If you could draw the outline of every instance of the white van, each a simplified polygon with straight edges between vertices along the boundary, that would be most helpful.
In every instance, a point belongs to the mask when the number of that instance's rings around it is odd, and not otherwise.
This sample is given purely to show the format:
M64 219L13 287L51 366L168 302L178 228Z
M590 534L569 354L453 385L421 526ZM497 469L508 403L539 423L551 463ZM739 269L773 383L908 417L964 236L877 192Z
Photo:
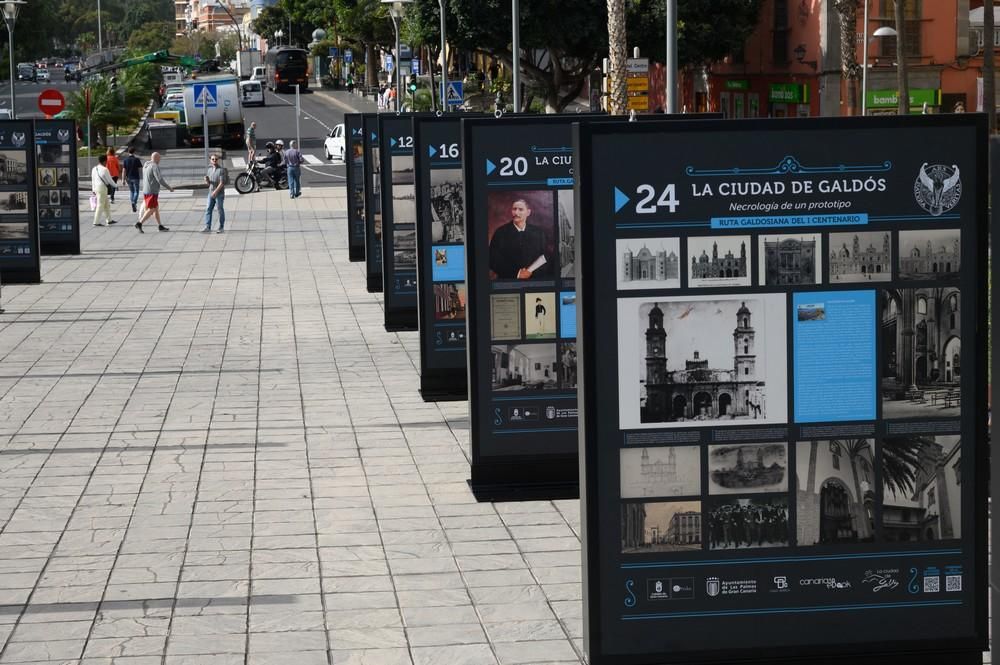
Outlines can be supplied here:
M252 80L240 82L241 97L243 106L265 106L265 98L261 81Z
M266 77L266 67L262 65L258 66L254 66L252 76L251 74L250 80L253 81L263 82Z

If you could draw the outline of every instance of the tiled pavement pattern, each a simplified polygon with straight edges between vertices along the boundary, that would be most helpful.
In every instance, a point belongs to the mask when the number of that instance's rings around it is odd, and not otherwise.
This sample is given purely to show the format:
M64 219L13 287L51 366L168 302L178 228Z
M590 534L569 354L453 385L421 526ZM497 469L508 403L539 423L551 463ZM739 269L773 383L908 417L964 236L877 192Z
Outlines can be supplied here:
M227 234L199 234L203 195L167 198L163 204L170 233L136 233L121 202L115 211L119 226L93 229L84 211L84 255L44 259L44 284L3 288L0 340L0 662L87 665L314 665L470 665L580 662L581 621L578 506L575 501L477 505L467 487L468 423L466 403L425 404L417 394L416 333L387 334L382 327L381 297L365 293L362 264L347 262L343 188L311 189L295 202L274 191L228 199Z

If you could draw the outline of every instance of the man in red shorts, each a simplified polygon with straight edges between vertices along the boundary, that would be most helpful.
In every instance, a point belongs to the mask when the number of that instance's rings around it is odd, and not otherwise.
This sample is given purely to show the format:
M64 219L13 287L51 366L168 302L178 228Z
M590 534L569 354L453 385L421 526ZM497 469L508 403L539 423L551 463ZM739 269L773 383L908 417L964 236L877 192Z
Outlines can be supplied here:
M159 152L154 152L148 162L143 166L142 177L142 188L145 210L139 220L135 225L136 229L143 233L143 222L155 215L159 231L170 231L161 222L158 198L161 186L166 188L173 192L174 188L167 183L163 177L159 167L161 156Z

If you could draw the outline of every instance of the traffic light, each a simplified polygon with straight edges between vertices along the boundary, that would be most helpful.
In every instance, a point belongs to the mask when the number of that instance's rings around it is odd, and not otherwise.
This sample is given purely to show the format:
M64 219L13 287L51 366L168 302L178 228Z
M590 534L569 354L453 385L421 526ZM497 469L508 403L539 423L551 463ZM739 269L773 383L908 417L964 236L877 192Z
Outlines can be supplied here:
M417 75L412 73L409 75L408 86L408 91L412 93L416 92L417 88Z
M110 80L110 89L113 94L117 94L119 88L118 85L118 81L116 76L112 76Z

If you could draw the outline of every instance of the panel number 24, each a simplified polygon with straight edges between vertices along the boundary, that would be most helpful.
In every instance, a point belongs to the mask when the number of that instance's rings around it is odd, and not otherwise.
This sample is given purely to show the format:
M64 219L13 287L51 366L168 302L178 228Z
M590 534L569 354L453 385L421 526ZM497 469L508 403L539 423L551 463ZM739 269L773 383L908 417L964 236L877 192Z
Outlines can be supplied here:
M640 198L636 204L635 210L637 214L654 214L660 211L661 208L667 208L670 213L674 213L679 205L679 201L676 197L676 188L674 184L669 184L658 193L656 188L652 185L648 184L641 184L636 189L636 193Z

